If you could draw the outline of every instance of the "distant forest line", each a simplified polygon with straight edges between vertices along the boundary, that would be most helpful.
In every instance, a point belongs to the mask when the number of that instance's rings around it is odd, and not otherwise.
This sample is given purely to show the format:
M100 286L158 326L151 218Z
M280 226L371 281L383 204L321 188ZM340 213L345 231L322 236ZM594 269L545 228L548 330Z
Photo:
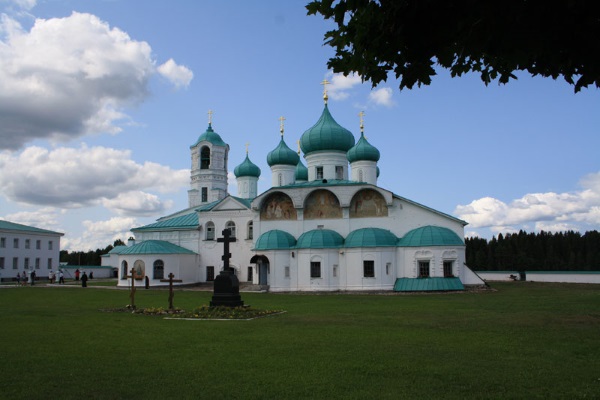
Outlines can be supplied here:
M528 233L524 232L501 234L489 240L476 237L465 239L466 249L466 263L473 270L505 270L518 271L522 270L537 271L600 271L600 233L595 230L582 233L571 231L554 233L542 231L538 233ZM101 255L106 254L118 245L125 245L124 241L118 240L105 248L86 252L79 251L75 252L61 251L60 258L61 262L66 262L70 265L90 266L101 265Z
M466 263L473 270L547 271L600 271L600 233L595 230L582 233L571 231L554 233L542 231L538 233L527 233L521 230L517 233L500 235L489 240L478 238L466 238Z

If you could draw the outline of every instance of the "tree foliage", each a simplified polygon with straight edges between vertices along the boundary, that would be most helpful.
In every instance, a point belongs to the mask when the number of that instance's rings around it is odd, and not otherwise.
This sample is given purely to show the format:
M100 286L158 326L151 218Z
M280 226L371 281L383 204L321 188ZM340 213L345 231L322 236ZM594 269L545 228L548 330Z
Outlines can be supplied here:
M600 271L600 233L596 231L590 231L582 234L572 231L552 233L542 231L538 233L526 233L522 230L517 233L504 235L500 234L489 241L479 238L469 238L465 239L467 265L476 270L501 270L558 271Z
M113 245L109 245L103 249L90 250L86 252L82 251L76 251L70 252L66 250L60 250L60 262L65 262L69 265L78 266L101 266L101 256L110 252L115 247L125 245L122 239L118 239L114 241Z
M583 0L542 1L538 0L509 0L498 2L475 0L449 0L440 2L432 0L314 0L306 6L309 15L319 14L337 24L337 28L325 33L325 43L334 48L337 54L328 61L328 67L345 75L355 72L375 86L386 79L391 72L400 80L400 89L430 84L432 76L436 75L435 64L448 69L453 77L472 71L479 73L485 85L498 78L500 83L507 83L511 78L516 79L514 71L526 71L534 76L562 78L574 87L575 93L591 84L600 87L600 2Z

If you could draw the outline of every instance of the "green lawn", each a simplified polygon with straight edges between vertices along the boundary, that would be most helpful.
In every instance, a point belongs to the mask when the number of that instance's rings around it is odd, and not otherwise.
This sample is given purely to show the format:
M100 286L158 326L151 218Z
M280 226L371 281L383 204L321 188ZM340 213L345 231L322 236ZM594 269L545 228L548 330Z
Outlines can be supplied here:
M287 313L250 321L202 321L166 320L159 317L98 311L105 308L120 308L129 303L128 291L101 288L59 287L25 287L0 289L0 329L5 347L0 352L0 398L14 399L81 398L114 399L128 398L285 399L362 399L565 398L600 398L600 285L577 285L513 282L492 284L496 291L477 293L415 295L277 294L242 293L245 303L261 309L283 309ZM137 307L168 307L168 290L137 290ZM212 292L176 291L174 305L186 309L209 303Z

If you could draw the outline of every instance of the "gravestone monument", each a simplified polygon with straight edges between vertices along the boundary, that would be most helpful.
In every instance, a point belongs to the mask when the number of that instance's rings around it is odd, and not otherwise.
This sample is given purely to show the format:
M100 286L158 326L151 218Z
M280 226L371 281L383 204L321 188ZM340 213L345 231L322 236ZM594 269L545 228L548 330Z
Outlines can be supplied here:
M222 256L223 264L223 269L214 281L214 288L212 300L209 305L212 307L219 306L236 307L243 306L244 304L239 293L239 281L232 268L229 267L229 260L231 257L231 253L229 253L229 243L237 241L236 239L231 237L231 233L229 229L222 230L223 238L218 238L216 242L222 242L224 245L224 255Z

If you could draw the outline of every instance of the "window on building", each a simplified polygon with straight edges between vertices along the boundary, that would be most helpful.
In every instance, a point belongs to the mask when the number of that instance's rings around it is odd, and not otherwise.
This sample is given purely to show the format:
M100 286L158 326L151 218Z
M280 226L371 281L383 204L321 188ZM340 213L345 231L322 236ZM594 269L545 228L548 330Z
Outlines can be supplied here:
M284 269L284 277L286 278L290 278L290 268L289 266L285 266Z
M52 269L53 267L53 260L52 258L48 258L47 261L47 269Z
M316 166L316 179L323 179L323 168L322 166L318 166L317 168Z
M40 259L39 257L35 259L35 267L36 269L40 269L41 261L40 263Z
M0 269L4 269L5 267L5 259L4 257L0 257Z
M338 272L338 265L333 265L332 275L333 277L337 277L338 273L337 270Z
M358 180L359 182L363 182L364 181L363 176L363 170L361 169L359 169L358 174Z
M201 190L201 202L208 202L208 188L206 187L202 187Z
M228 221L226 224L225 228L230 230L230 236L231 238L235 238L236 236L236 227L234 222L232 221Z
M341 180L343 179L344 175L344 170L343 166L336 166L335 169L336 179Z
M6 246L6 239L7 238L3 237L1 238L0 239L0 248L5 248Z
M164 262L161 260L156 260L153 264L153 279L164 279Z
M30 249L30 239L26 239L25 242L25 249Z
M430 276L430 265L429 261L419 261L418 264L419 272L418 277L421 278L426 278Z
M14 269L18 269L18 257L13 257L13 262L12 260L13 268Z
M443 263L443 267L444 277L453 277L453 261L444 261Z
M209 221L209 222L206 223L206 240L215 240L215 228L214 223Z
M321 276L321 263L317 261L318 262L311 262L310 265L311 271L310 269L311 278L320 278Z
M200 169L209 169L210 165L210 148L206 146L205 146L201 148L200 161Z
M375 273L374 262L373 260L364 260L363 263L363 276L366 277L371 277L369 278L375 277Z
M128 274L128 265L126 261L123 261L121 264L121 279L126 279L126 277Z
M386 275L389 275L390 273L391 267L391 263L386 263Z
M48 243L48 250L53 250L53 243L54 242L50 241Z
M282 174L280 172L278 175L278 186L282 186L283 184Z
M36 249L39 250L41 249L41 240L36 240Z
M207 266L206 269L206 281L214 281L214 266Z
M16 238L13 241L13 247L15 248L19 248L19 240L20 239Z
M248 266L247 269L247 280L248 282L252 282L253 280L253 268L252 266Z
M247 225L247 239L253 239L253 221L249 221Z
M25 258L24 259L24 267L26 270L29 269L29 258L27 257Z

